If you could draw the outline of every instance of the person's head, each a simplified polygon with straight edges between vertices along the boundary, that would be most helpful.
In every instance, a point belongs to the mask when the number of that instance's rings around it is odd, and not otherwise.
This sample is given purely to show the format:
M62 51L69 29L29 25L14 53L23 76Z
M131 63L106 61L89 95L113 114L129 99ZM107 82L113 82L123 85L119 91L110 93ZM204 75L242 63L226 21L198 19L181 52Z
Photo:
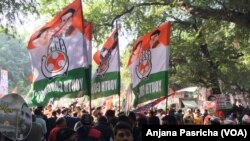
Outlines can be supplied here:
M52 116L55 117L57 116L57 112L56 111L52 111Z
M81 118L80 121L82 125L91 125L93 122L93 118L90 114L86 113L84 113Z
M64 108L62 111L63 116L64 115L68 115L69 109L68 108Z
M131 111L130 113L129 111L128 117L131 123L135 123L136 121L136 114L135 113Z
M75 131L69 128L64 128L60 129L56 136L56 141L77 141L77 135Z
M195 114L197 115L201 115L201 114L199 109L195 109Z
M75 9L71 8L69 9L62 14L61 18L61 22L64 23L65 23L72 19L75 12Z
M115 111L110 109L106 111L105 115L107 118L108 119L115 117Z
M47 109L48 111L52 111L52 105L50 103L47 107Z
M66 119L63 117L61 117L57 119L56 122L56 126L59 127L63 127L63 128L67 127Z
M154 114L155 114L153 110L149 110L148 114L150 115L148 116L154 116Z
M114 130L114 141L133 141L132 127L128 124L130 123L124 122L119 122L115 125Z
M75 12L75 9L71 8L69 9L62 14L61 19L61 23L62 27L66 27L65 35L68 36L72 34L74 30L74 28L72 24L73 24L73 16Z
M142 41L140 41L134 46L133 51L133 55L138 55L140 50L141 44L142 46Z
M42 114L41 109L38 109L38 108L34 110L34 114L37 116L41 116Z
M99 118L98 116L97 122L100 123L107 123L107 118L104 116L100 116Z
M172 115L167 115L161 119L162 121L162 125L177 125L177 121L175 117Z
M160 32L161 31L157 30L153 32L150 37L150 46L151 48L155 48L159 43L159 38Z
M220 125L220 119L216 117L211 117L209 120L209 125Z

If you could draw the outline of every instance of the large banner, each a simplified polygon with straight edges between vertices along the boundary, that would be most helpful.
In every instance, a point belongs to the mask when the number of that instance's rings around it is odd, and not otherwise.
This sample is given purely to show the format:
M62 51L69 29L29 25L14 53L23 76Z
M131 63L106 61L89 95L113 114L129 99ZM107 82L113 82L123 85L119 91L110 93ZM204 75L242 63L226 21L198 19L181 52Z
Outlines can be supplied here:
M88 59L86 38L84 32L85 31L84 26L82 9L81 0L76 0L66 7L54 17L54 19L49 22L36 32L32 35L27 48L31 56L33 79L31 91L29 93L29 97L31 97L29 104L43 106L48 102L50 98L59 98L64 96L75 97L80 97L84 95L89 93L87 81L89 79L85 77L88 75L89 64Z
M0 79L0 98L8 93L8 71L6 70L1 70Z
M168 92L168 80L169 58L170 28L171 24L169 22L162 25L145 35L140 37L134 44L132 54L129 61L129 68L132 76L133 90L134 94L136 95L135 106L140 103L150 100L158 98L162 96L166 96Z
M120 61L119 56L118 35L118 29L115 29L104 44L101 49L96 52L93 57L93 58L95 62L98 66L95 74L94 77L92 85L92 99L96 99L97 98L110 96L116 94L118 94L120 90Z

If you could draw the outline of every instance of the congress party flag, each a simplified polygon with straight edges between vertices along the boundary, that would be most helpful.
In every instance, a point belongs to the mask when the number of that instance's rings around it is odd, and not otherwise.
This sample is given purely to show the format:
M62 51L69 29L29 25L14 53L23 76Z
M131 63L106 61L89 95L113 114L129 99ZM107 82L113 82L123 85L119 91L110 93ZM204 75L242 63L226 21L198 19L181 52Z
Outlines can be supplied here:
M94 54L93 58L95 62L98 66L93 79L92 88L92 99L96 99L97 98L110 96L116 94L118 94L120 90L120 61L119 56L118 35L118 29L115 29L106 41L100 50L99 50Z
M32 35L28 43L27 48L29 52L31 57L32 67L32 87L28 95L29 98L28 101L30 105L35 105L42 106L46 105L51 98L59 98L64 96L75 97L79 97L89 92L86 79L87 80L86 76L88 72L89 63L88 58L86 43L86 38L84 32L85 31L84 26L82 9L81 0L75 0L56 15L51 21L46 24Z
M147 34L142 36L136 40L133 46L132 54L129 60L128 66L130 70L132 78L131 79L133 89L133 93L136 95L135 102L135 106L138 104L154 99L156 99L167 95L168 91L168 71L169 67L170 39L170 29L171 23L167 22L156 28Z

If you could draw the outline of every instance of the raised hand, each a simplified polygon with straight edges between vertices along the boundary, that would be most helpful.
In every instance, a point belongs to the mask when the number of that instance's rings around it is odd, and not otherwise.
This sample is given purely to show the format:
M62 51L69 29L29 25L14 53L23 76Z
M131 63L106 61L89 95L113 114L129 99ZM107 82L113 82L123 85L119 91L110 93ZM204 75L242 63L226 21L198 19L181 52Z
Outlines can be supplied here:
M42 58L42 71L45 77L49 78L50 79L58 75L65 75L67 72L69 61L67 56L67 52L65 44L63 39L59 37L53 37L50 42L48 49L47 55L44 55Z

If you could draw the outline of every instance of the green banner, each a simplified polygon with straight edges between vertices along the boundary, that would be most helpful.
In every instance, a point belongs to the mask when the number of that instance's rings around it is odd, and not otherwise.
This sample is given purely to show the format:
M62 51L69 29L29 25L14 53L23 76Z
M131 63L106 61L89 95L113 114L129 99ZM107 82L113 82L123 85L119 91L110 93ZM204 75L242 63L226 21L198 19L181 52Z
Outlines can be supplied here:
M141 103L146 102L146 101L154 99L159 98L162 96L167 96L168 92L168 71L163 71L161 72L152 74L146 79L142 79L139 84L135 87L134 86L133 91L136 97L135 96L134 106L136 106Z
M98 76L93 80L92 87L92 99L94 99L102 97L107 97L118 93L120 89L120 72L109 72L107 73L106 73L102 76Z
M57 77L51 80L47 79L40 80L34 83L31 90L28 94L30 101L28 101L30 106L45 106L51 98L53 98L57 99L63 97L81 97L84 95L89 93L88 90L88 81L87 83L88 78L86 78L87 74L89 73L87 68L77 68L79 69L75 69L68 71L67 75L63 76Z

